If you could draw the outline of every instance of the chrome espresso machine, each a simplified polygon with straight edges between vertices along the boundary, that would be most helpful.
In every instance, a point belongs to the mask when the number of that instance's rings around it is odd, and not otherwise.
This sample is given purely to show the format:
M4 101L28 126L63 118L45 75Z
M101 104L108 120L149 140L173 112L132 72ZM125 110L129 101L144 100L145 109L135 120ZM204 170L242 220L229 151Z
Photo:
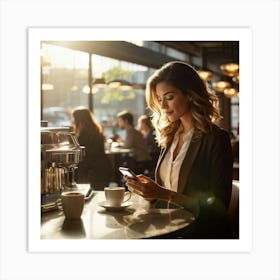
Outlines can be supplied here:
M75 174L78 167L78 163L83 160L85 153L85 147L79 145L78 139L74 133L70 131L70 127L41 127L41 206L46 210L58 205L56 205L60 197L61 192L68 190L77 190L78 188L75 178ZM90 185L87 191L90 189Z

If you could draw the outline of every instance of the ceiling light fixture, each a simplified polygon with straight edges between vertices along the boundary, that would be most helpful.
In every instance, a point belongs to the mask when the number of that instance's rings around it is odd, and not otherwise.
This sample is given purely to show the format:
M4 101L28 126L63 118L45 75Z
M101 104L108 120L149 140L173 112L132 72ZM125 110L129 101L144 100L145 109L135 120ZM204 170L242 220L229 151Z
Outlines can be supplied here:
M131 84L127 81L126 80L116 79L117 80L113 80L109 82L108 81L108 86L112 88L117 88L121 90L132 90L133 88L132 84Z
M212 72L209 70L198 70L198 73L201 79L207 82L211 80L213 76L213 72Z
M213 89L214 87L215 91L220 92L225 92L223 91L227 88L230 88L231 86L231 84L229 82L225 81L220 81L213 83Z
M232 77L237 75L239 72L239 64L231 62L229 63L227 63L220 66L221 71L227 76L228 76Z
M238 90L234 88L226 88L224 91L225 96L228 98L230 98L236 95L238 95Z
M95 88L105 88L109 85L107 85L104 78L97 78L93 80L92 87Z
M232 78L232 79L235 83L239 83L239 74L237 74L237 75Z

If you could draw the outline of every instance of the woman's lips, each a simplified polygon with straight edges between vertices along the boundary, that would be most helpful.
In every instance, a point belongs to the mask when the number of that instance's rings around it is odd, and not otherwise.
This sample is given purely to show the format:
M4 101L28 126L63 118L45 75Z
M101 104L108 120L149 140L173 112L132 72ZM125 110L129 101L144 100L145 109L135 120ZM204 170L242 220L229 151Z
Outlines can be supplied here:
M167 116L168 116L172 115L173 111L168 111L170 112L165 112Z

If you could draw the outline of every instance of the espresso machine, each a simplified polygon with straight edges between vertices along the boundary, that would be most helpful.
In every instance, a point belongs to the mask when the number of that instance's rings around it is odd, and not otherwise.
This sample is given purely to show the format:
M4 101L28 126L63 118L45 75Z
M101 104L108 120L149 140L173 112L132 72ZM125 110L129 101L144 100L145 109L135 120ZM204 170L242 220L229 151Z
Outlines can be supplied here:
M78 186L75 180L75 174L77 170L79 161L82 161L85 155L85 147L79 145L78 139L74 133L70 131L70 127L41 127L41 205L50 205L57 201L60 197L60 195L63 191L74 190L78 190Z

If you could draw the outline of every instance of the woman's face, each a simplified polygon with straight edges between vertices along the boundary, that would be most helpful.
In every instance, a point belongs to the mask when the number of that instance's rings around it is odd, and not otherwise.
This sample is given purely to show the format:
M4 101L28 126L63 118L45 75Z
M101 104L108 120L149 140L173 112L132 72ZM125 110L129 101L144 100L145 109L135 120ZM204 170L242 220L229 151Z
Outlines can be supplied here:
M183 92L170 84L165 82L161 82L157 84L156 89L156 96L162 111L167 117L170 122L173 122L189 114L188 110L187 101L187 96L182 93Z

